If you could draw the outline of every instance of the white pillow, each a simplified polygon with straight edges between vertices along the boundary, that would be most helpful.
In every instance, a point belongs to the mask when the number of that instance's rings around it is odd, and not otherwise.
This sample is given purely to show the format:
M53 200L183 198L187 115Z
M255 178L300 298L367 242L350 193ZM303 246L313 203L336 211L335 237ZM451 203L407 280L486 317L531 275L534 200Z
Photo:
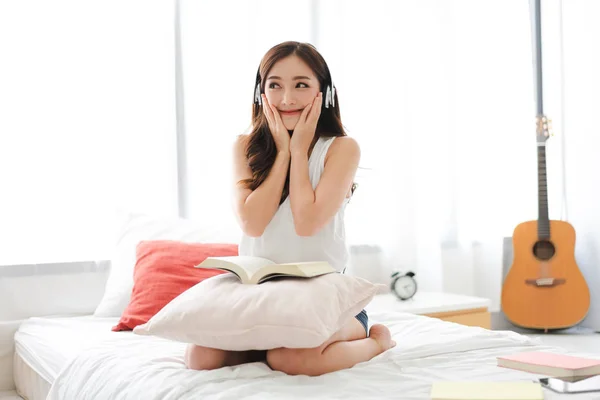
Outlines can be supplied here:
M151 335L212 348L231 350L269 349L281 347L294 348L311 348L318 347L363 309L371 300L381 285L371 283L361 278L333 273L310 279L297 278L269 281L259 285L243 284L232 274L228 273L210 278L192 287L175 298L145 324L135 327L133 332L142 335Z
M117 231L117 236L115 246L111 260L111 267L103 296L94 313L95 317L120 317L129 303L133 286L133 275L136 259L136 245L143 240L175 240L183 242L209 242L238 243L240 237L234 232L225 232L214 227L201 226L193 221L174 217L157 217L136 213L120 213L118 218L120 227Z

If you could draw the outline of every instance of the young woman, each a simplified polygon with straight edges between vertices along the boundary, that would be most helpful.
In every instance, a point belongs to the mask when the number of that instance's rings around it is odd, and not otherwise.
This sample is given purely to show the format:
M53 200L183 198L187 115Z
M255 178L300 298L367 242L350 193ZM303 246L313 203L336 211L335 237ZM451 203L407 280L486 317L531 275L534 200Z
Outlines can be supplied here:
M353 181L360 157L359 145L345 134L341 121L338 101L329 70L323 58L312 45L298 42L284 42L270 49L264 57L257 72L251 132L238 138L234 146L235 212L244 234L239 247L239 254L265 257L279 263L303 261L328 260L340 273L344 270L347 260L344 224L344 209L353 191ZM318 375L351 367L360 362L366 361L394 346L389 330L383 325L373 325L367 333L367 314L363 311L320 347L311 349L295 349L281 348L263 351L232 352L190 345L186 353L186 365L193 369L212 369L265 359L271 368L293 375Z

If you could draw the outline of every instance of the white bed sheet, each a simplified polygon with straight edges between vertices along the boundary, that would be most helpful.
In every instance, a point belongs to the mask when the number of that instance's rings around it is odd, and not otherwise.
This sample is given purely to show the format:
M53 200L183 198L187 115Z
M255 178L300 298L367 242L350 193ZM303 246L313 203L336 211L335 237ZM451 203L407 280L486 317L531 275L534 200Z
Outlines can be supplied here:
M262 399L379 399L383 398L414 399L429 399L431 384L436 381L449 380L532 380L541 376L518 371L497 367L495 357L520 351L541 350L566 351L541 345L536 339L510 332L491 331L460 325L426 317L402 313L370 312L371 323L382 322L389 326L398 345L393 349L371 360L349 369L317 377L290 376L271 370L262 362L210 371L194 371L186 369L183 362L185 344L147 336L139 336L131 333L111 334L86 347L84 352L80 347L55 378L47 400L79 399L135 399ZM561 395L545 390L546 399L599 399L600 393Z
M57 317L31 318L24 321L15 334L15 350L13 368L14 381L18 394L29 400L45 400L52 384L62 368L66 365L68 361L84 349L114 335L110 328L118 323L118 318L95 318L91 316L83 316L81 317Z
M81 316L79 317L47 317L41 318L37 317L28 319L23 322L15 334L15 351L23 361L27 363L39 376L49 383L53 383L60 370L64 367L68 360L80 353L84 349L118 334L111 331L112 326L118 324L118 318L99 318L91 316Z

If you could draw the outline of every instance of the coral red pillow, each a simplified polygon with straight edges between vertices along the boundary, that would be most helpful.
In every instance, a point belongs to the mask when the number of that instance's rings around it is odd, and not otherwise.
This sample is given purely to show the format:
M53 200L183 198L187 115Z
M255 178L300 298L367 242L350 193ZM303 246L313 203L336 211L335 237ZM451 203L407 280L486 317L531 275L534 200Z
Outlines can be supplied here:
M191 287L211 277L224 273L223 271L199 268L194 267L209 257L218 256L238 256L238 246L234 244L198 243L188 243L164 240L156 240L154 241L141 241L136 248L136 262L134 270L134 284L129 304L121 316L119 323L111 329L115 331L131 330L137 326L145 323L173 299Z

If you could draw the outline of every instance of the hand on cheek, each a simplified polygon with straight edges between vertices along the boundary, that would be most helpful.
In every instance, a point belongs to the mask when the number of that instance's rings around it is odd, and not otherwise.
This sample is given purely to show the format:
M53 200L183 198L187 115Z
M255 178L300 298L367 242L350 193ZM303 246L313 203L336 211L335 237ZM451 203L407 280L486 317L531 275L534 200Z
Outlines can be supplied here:
M290 149L291 153L299 155L307 155L311 144L315 134L317 124L320 116L322 103L322 94L320 91L317 96L304 109L299 118L294 130L290 144Z

